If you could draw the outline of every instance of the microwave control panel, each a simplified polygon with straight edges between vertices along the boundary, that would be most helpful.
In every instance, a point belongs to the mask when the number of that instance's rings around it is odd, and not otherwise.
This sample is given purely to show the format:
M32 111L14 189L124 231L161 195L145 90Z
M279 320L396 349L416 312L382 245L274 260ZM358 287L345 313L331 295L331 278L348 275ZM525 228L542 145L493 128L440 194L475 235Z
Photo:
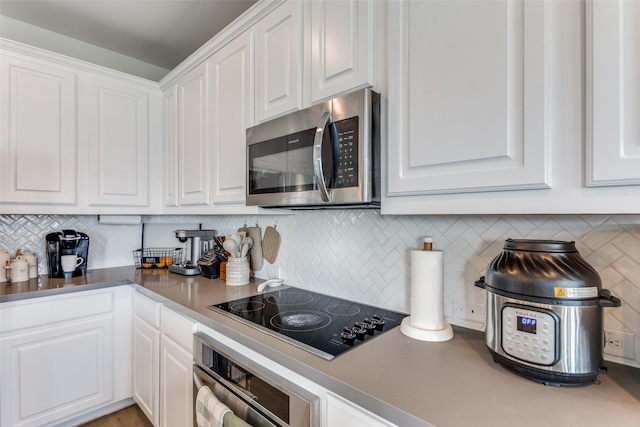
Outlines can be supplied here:
M557 363L557 349L559 322L556 313L529 309L518 306L504 306L502 312L502 347L505 353L518 359L537 364L549 366Z
M339 142L339 150L336 157L338 163L335 168L335 175L333 181L332 188L338 188L357 187L359 183L358 180L358 157L359 153L358 146L358 131L359 117L353 117L335 123L337 130Z

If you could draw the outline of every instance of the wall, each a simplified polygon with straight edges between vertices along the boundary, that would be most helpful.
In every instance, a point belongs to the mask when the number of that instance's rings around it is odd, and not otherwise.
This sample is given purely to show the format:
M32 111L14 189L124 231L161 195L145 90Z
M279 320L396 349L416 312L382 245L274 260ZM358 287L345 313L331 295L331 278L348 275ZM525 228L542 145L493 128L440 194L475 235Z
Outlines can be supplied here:
M375 210L325 210L300 212L285 216L165 216L142 217L144 222L200 222L204 228L215 228L222 234L228 234L245 224L252 226L258 223L264 229L273 224L281 235L281 247L274 265L266 264L256 276L266 278L280 274L288 284L400 311L409 311L409 250L418 247L421 236L432 235L435 240L435 247L445 251L445 314L450 323L483 330L483 323L465 320L458 311L466 306L484 311L484 291L473 286L491 260L499 253L506 238L525 238L574 240L581 254L601 275L604 286L624 301L621 308L605 309L605 328L629 331L636 333L636 355L640 354L640 221L640 215L620 215L442 216L383 216ZM0 217L0 248L9 249L12 254L19 248L38 252L40 274L46 274L44 255L44 237L48 232L68 228L86 232L91 237L88 268L92 269L133 264L132 251L140 247L142 225L101 225L96 216L12 215ZM616 361L640 367L637 361L623 359Z
M0 36L12 40L75 58L82 58L86 61L130 74L148 79L156 82L162 79L170 70L94 45L39 27L5 16L0 16Z

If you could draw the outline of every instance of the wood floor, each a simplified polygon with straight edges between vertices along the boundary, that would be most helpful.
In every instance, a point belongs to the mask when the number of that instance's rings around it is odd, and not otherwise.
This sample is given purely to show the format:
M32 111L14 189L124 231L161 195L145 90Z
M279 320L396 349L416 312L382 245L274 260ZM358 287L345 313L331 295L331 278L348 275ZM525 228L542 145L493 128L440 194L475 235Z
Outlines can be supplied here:
M102 417L80 426L81 427L153 427L152 423L147 418L137 405L133 405L108 415Z

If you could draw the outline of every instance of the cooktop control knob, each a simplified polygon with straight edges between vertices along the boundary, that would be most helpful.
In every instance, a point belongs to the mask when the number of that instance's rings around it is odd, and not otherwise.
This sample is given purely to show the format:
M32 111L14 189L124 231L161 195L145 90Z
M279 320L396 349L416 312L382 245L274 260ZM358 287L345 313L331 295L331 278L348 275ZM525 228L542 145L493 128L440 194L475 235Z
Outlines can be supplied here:
M375 330L375 327L373 323L367 318L365 318L362 324L366 329L366 333L369 335L373 335Z
M383 330L385 324L385 320L377 314L373 314L370 322L373 324L376 330L381 331Z
M352 329L352 330L355 334L357 339L362 340L364 340L364 338L367 332L367 328L362 324L358 322L357 321Z
M353 330L346 326L345 326L342 331L341 336L342 339L344 344L350 345L354 345L355 339L356 339L356 335Z

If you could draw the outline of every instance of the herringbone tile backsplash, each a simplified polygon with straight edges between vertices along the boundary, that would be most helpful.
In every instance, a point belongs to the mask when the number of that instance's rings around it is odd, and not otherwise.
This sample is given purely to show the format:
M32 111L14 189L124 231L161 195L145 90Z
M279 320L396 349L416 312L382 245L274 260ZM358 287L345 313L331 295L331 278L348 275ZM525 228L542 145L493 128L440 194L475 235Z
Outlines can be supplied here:
M383 216L375 210L326 210L322 211L307 211L285 216L157 216L143 217L144 222L167 223L201 223L204 228L214 228L225 235L246 224L252 226L258 223L264 231L267 226L275 224L282 241L277 259L273 265L266 263L256 276L264 278L280 275L288 284L396 310L409 312L410 284L409 250L419 247L422 236L433 236L436 248L445 252L445 316L450 323L481 330L484 326L484 291L472 285L483 274L487 265L500 251L506 238L522 238L574 240L581 254L600 274L605 287L624 300L622 307L606 310L604 327L636 333L636 354L640 354L640 221L640 215L620 215L442 216ZM34 251L38 254L40 273L46 274L44 236L49 232L69 228L87 233L91 237L88 268L92 269L133 264L132 251L140 247L142 225L101 225L96 216L10 215L0 217L0 248L9 249L12 254L19 248ZM465 315L469 308L482 311L478 317ZM638 361L620 361L638 367Z

